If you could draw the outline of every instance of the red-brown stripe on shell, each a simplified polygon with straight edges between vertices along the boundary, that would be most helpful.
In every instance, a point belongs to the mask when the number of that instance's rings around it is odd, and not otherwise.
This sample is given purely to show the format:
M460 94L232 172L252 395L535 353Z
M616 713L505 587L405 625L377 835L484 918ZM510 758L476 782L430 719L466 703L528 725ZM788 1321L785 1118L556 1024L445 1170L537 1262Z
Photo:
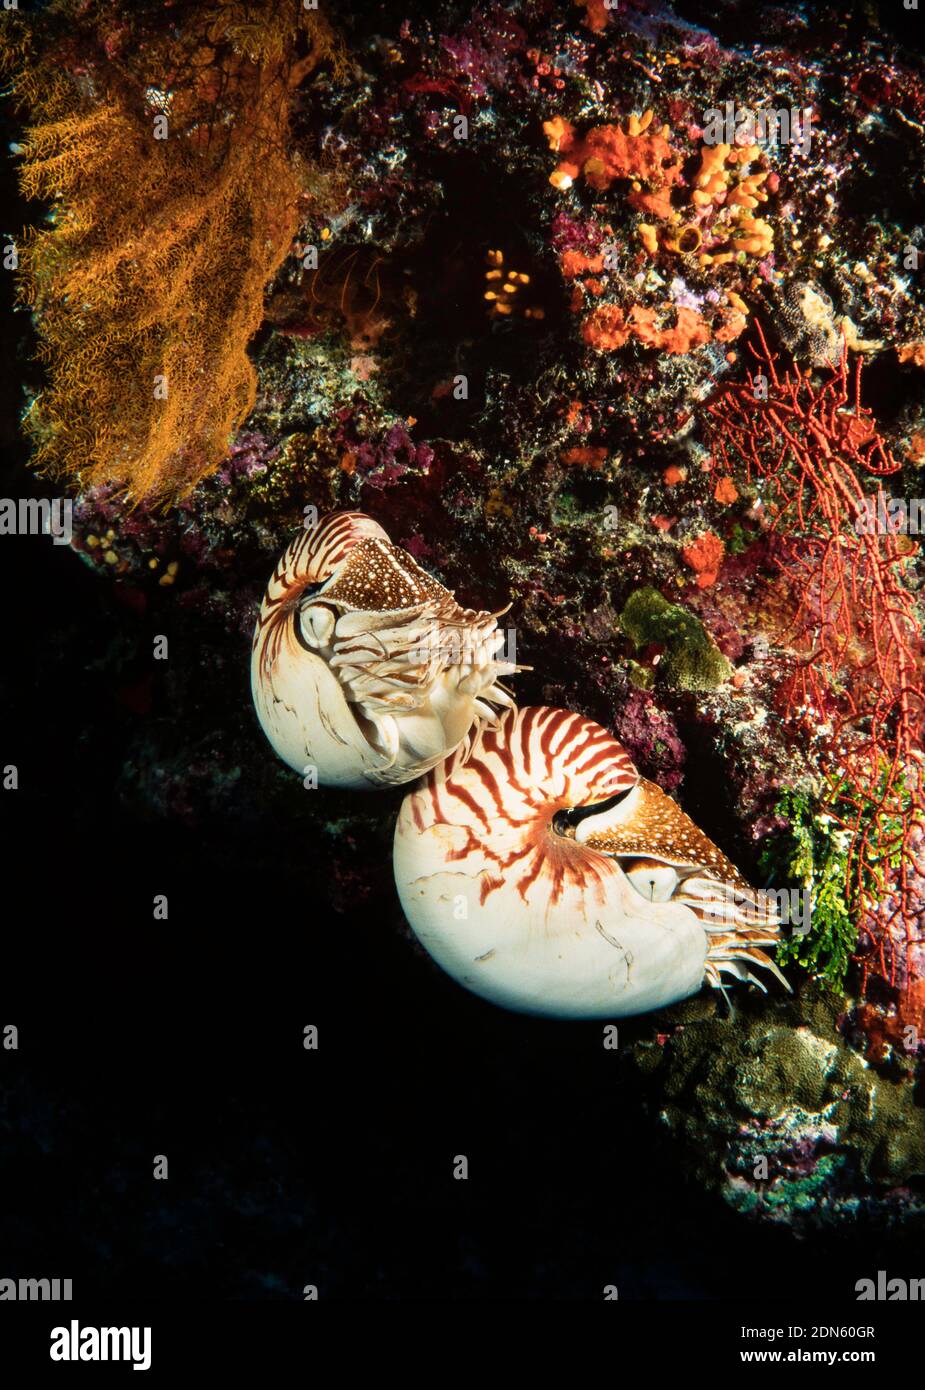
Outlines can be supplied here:
M704 981L718 985L722 973L756 982L749 964L779 972L761 948L780 938L776 912L672 799L639 775L625 751L601 725L565 710L536 707L506 711L496 726L479 729L443 764L433 769L405 800L396 833L396 878L409 921L434 956L469 987L510 1006L555 1014L608 1014L608 987L558 989L558 977L584 932L623 945L632 938L633 969L614 1004L615 1013L639 1011L684 995ZM476 915L466 928L446 920L440 904L461 894ZM471 960L491 959L494 975L474 969L465 954L468 937L491 945ZM499 952L511 945L523 925L526 935L513 954L510 978L503 978ZM594 969L609 970L614 958L592 954ZM543 978L547 998L537 985L534 999L525 980ZM543 941L549 941L550 962L537 959ZM657 972L676 974L678 993ZM643 1006L631 1006L634 987ZM692 951L700 963L691 975Z
M377 523L363 513L347 511L329 515L312 527L303 529L292 541L278 560L266 590L253 636L253 647L263 646L265 664L268 670L278 657L284 630L306 589L329 579L354 547L365 539L377 537L388 542L388 536Z
M639 777L627 755L606 730L579 715L554 708L532 707L506 712L496 728L485 728L467 748L464 744L448 762L434 769L410 798L412 815L419 830L435 823L460 824L456 802L465 806L466 846L450 854L451 860L460 861L477 849L496 869L496 877L484 876L479 890L482 903L503 885L512 885L522 897L542 872L549 880L550 901L555 905L569 881L589 886L606 866L603 855L576 853L573 845L553 834L553 821L557 813L580 804L600 803L634 786ZM516 843L495 848L491 837L501 823L516 832ZM464 767L467 774L465 784L454 774Z

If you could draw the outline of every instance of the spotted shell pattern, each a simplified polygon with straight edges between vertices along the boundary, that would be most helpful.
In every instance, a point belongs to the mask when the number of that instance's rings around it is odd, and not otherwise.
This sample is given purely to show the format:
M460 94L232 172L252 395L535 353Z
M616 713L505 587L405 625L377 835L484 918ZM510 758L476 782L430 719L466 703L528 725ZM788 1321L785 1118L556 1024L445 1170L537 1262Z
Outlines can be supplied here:
M500 614L463 608L369 517L355 511L332 514L294 539L277 564L266 591L254 635L251 672L254 704L263 730L281 759L302 774L314 768L319 784L365 788L411 781L448 756L479 720L492 721L512 700L497 680L519 668L499 656L505 639L496 622Z
M405 797L396 827L394 857L396 881L405 915L424 947L449 974L475 993L513 1010L567 1017L617 1017L663 1007L729 975L761 984L749 967L777 968L760 947L777 943L780 927L774 908L753 891L731 863L669 797L639 775L626 751L599 725L579 715L547 706L507 710L495 727L482 727Z

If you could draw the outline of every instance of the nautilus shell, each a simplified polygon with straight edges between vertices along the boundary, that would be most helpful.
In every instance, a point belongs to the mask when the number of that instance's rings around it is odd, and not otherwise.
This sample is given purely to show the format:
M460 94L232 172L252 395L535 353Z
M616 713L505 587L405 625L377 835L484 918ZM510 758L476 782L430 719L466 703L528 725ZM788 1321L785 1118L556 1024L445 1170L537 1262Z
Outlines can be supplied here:
M664 792L638 774L625 750L599 724L559 708L509 709L494 727L483 727L405 797L396 829L394 851L396 883L406 917L425 948L450 975L475 993L512 1010L566 1017L615 1017L646 1012L692 995L705 983L720 986L722 976L759 983L752 970L760 966L780 975L762 947L777 943L780 928L775 908L747 884L733 865Z
M404 783L421 775L451 753L480 719L493 720L512 700L497 681L519 668L498 656L506 638L496 623L500 614L463 609L448 590L431 577L369 517L357 512L333 513L293 540L277 564L263 600L253 642L251 677L254 704L263 729L279 757L300 774L314 768L318 784L354 788Z

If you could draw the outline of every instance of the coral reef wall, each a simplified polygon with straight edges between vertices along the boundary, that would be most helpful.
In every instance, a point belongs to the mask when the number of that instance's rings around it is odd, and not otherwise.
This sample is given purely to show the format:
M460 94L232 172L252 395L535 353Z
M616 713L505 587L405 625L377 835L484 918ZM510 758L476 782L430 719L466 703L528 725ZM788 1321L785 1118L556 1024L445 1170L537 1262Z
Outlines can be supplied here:
M25 415L40 489L48 476L74 500L73 550L109 585L125 635L108 654L122 720L118 796L131 814L196 826L217 815L241 827L276 826L276 851L310 854L329 911L386 901L389 931L403 932L387 871L391 793L374 806L310 792L268 757L248 705L245 658L259 599L276 556L306 519L341 506L367 510L466 606L510 609L520 701L565 705L602 722L756 882L810 898L813 924L782 953L798 1001L762 1003L738 1045L789 1092L736 1101L737 1137L724 1130L729 1066L707 1066L717 1017L645 1026L627 1065L657 1079L677 1142L716 1146L713 1180L735 1206L779 1219L798 1210L816 1169L834 1220L862 1186L872 1207L915 1209L925 1169L916 1075L925 1047L921 541L925 454L925 175L922 158L925 75L891 20L820 6L763 8L760 32L735 4L602 3L289 5L54 0L37 23L6 31L4 61L25 126L17 144L32 227L11 230L36 349ZM758 1130L779 1137L778 1200L764 1201L741 1177ZM863 1110L874 1091L906 1136L886 1153ZM828 1068L804 1098L791 1033ZM150 660L157 633L197 661Z

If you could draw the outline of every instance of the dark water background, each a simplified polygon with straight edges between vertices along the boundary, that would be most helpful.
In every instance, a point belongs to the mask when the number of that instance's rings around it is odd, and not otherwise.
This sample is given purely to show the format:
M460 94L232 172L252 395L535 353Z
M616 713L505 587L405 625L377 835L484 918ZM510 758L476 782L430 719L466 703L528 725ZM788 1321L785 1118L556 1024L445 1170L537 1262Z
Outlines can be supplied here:
M469 996L431 969L386 923L392 901L334 914L289 848L267 877L267 849L290 829L265 822L258 834L230 811L195 830L127 816L115 792L132 727L118 712L104 655L122 623L107 588L64 548L16 539L18 601L5 614L4 762L17 761L24 784L4 798L4 918L0 1021L20 1028L20 1052L0 1052L0 1275L72 1277L80 1291L167 1298L297 1297L306 1282L346 1298L597 1298L607 1282L638 1298L850 1298L855 1280L880 1268L917 1278L921 1259L904 1237L854 1232L797 1242L788 1232L755 1229L688 1182L677 1157L622 1084L596 1024L551 1024L505 1014ZM221 707L248 699L244 660L239 690L216 690L203 674L201 699ZM169 922L151 921L152 892L169 896ZM318 1052L302 1049L302 1028L312 1022L321 1030ZM169 1156L169 1181L152 1181L154 1154ZM453 1155L469 1157L469 1181L451 1179Z

